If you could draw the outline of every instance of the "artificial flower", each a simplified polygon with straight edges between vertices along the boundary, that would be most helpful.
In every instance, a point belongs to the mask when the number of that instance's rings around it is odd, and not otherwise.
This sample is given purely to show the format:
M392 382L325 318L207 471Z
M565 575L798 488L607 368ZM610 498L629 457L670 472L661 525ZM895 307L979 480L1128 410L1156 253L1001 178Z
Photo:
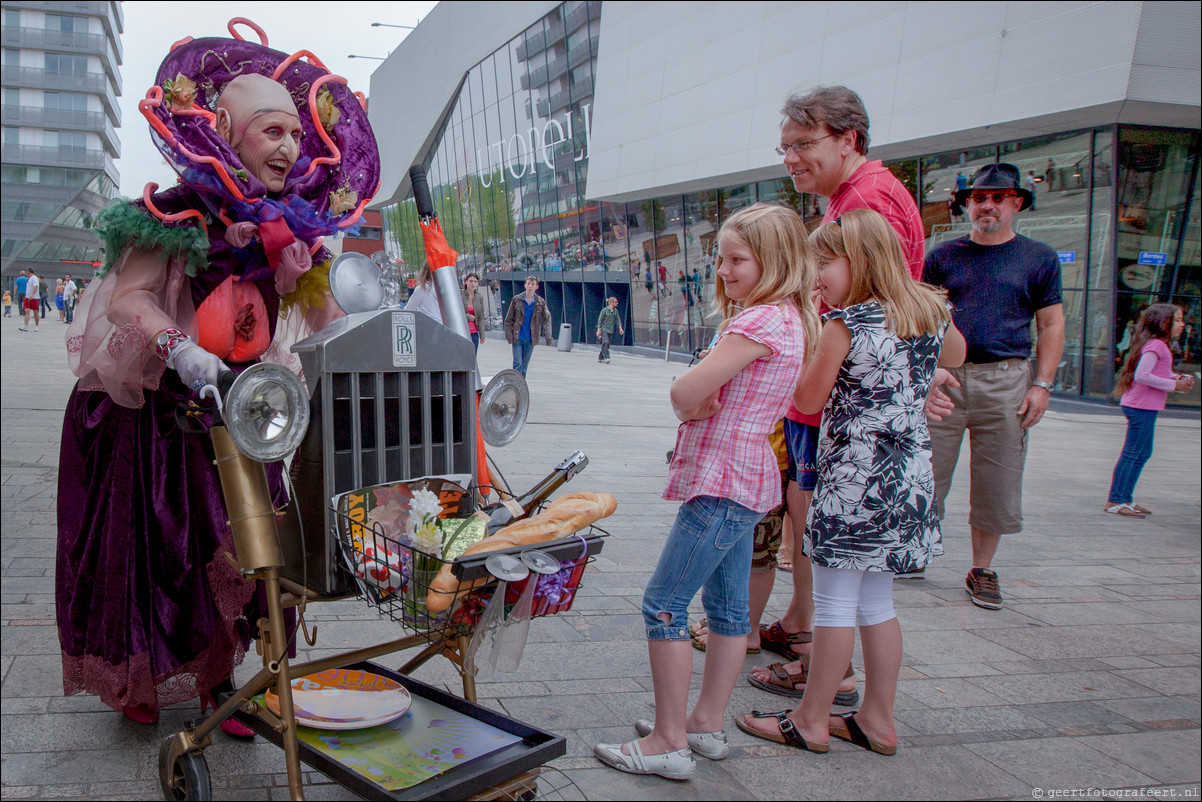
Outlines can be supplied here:
M182 73L177 73L175 79L165 81L162 88L173 109L191 109L197 97L197 84Z
M324 86L318 91L316 102L318 116L323 128L328 132L332 132L342 115L330 90Z
M331 192L329 196L329 211L334 214L341 214L355 209L358 204L358 199L357 192L345 188L341 188Z

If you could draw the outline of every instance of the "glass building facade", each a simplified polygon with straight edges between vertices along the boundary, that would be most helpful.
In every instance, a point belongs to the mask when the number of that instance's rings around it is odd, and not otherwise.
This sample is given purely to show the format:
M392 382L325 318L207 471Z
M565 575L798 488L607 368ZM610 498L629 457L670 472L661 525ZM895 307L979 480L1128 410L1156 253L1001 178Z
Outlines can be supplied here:
M616 297L625 320L624 345L688 352L709 344L718 321L712 310L717 229L733 211L758 201L789 205L812 227L825 212L826 198L796 192L786 178L624 203L598 203L585 197L595 67L602 2L565 2L470 70L431 150L424 157L436 208L449 240L460 252L459 273L477 272L491 289L497 317L529 273L539 277L556 325L570 324L575 342L591 342L606 297ZM1066 340L1056 379L1058 394L1105 400L1110 395L1139 313L1151 303L1168 300L1184 308L1187 327L1175 349L1181 371L1198 372L1202 342L1202 268L1200 264L1199 139L1198 131L1111 126L892 160L885 164L914 194L924 219L928 248L969 233L967 213L949 203L959 177L969 179L981 165L1000 160L1016 164L1036 195L1035 207L1016 217L1017 232L1049 244L1059 253L1063 272ZM384 209L385 246L415 273L423 251L411 199ZM1198 406L1201 383L1187 396L1173 395L1173 401Z

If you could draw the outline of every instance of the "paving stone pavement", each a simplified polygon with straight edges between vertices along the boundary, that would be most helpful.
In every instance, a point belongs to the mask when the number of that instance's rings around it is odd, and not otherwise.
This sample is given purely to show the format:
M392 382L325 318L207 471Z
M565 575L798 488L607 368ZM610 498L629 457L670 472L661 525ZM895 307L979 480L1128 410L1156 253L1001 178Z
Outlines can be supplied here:
M1121 416L1058 405L1032 434L1026 484L1026 532L1004 537L997 561L1007 605L1001 612L975 609L962 589L969 558L964 469L953 488L944 533L947 552L921 579L898 584L895 595L906 651L897 700L900 753L889 759L836 742L827 756L804 754L746 736L732 725L735 713L784 707L783 700L739 682L727 717L732 756L721 762L702 761L689 784L623 774L601 766L590 754L594 742L631 740L635 717L653 717L651 686L639 612L641 593L677 508L660 498L676 424L667 401L668 386L684 365L615 352L611 365L597 364L595 351L577 346L570 352L537 347L530 369L532 408L526 431L495 456L513 487L526 488L576 447L590 455L590 465L570 487L612 491L621 503L607 527L612 533L570 612L535 622L520 672L479 684L480 703L566 736L569 754L555 762L592 799L1031 799L1062 789L1127 789L1129 795L1198 796L1200 774L1200 431L1198 418L1161 418L1154 453L1139 487L1142 502L1157 512L1143 521L1107 516L1100 510L1125 429ZM38 334L18 332L15 320L0 321L4 379L0 402L2 529L0 634L2 798L158 799L158 744L196 713L188 704L165 710L157 726L134 725L89 696L63 697L54 614L54 564L57 455L63 408L73 380L66 367L62 324L46 322ZM218 798L279 799L288 797L282 752L265 742L237 743L218 733L206 754ZM360 601L312 606L319 642L303 658L400 636L397 628ZM415 677L456 692L462 688L450 663L438 659L415 672ZM347 799L347 790L306 769L309 799ZM485 374L508 367L508 346L491 339L479 351ZM784 611L792 584L781 573L765 621ZM747 658L747 668L773 661L768 654ZM253 653L238 676L254 674Z

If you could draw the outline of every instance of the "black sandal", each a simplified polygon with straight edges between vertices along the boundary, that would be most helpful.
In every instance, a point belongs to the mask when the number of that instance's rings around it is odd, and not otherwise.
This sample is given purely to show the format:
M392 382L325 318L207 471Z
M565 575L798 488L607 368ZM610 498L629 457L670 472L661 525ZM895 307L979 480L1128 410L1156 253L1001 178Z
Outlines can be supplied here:
M888 746L880 743L866 735L855 719L855 713L838 716L844 723L844 729L836 728L831 728L830 733L832 737L847 741L856 746L882 755L891 756L896 754L897 746Z
M797 731L793 723L788 717L788 710L771 713L763 713L754 709L749 716L756 718L775 718L778 724L779 732L776 737L771 734L752 727L745 722L745 718L741 716L736 719L736 724L740 730L752 736L775 743L786 745L818 754L823 754L829 752L829 744L809 744Z

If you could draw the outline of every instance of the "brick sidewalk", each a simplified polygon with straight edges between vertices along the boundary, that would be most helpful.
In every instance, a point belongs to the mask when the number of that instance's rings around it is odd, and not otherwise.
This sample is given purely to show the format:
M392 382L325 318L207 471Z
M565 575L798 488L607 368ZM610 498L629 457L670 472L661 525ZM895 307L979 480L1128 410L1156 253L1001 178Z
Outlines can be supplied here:
M1096 788L1197 790L1200 777L1199 421L1161 419L1154 454L1140 485L1141 502L1157 510L1148 520L1121 519L1100 512L1125 427L1120 416L1053 413L1032 433L1026 488L1026 532L1004 538L997 560L1007 607L994 613L971 606L962 585L969 557L965 491L967 471L959 472L945 528L946 554L921 579L897 586L895 597L906 645L896 710L901 740L898 756L887 759L837 742L827 756L803 754L748 737L732 726L735 713L785 707L784 700L739 683L727 719L733 755L719 764L703 760L690 784L626 775L603 767L590 755L593 742L631 740L633 720L654 714L639 606L642 592L677 506L659 499L676 424L666 400L668 385L684 366L615 353L612 365L597 365L595 351L537 347L529 370L533 407L525 433L495 456L514 488L526 488L576 447L592 461L571 488L613 491L621 505L606 527L613 533L571 612L535 622L520 672L479 686L480 703L568 737L569 755L556 762L592 799L1030 798L1036 789ZM196 713L192 705L167 709L157 727L134 725L88 696L62 697L53 592L57 453L63 408L73 380L66 368L62 324L44 323L40 334L18 332L15 320L1 321L0 338L5 376L0 417L3 575L0 649L3 798L158 799L158 744ZM206 753L218 798L283 799L288 797L282 751L263 742L235 743L219 733ZM398 629L359 601L311 607L319 646L301 654L313 657L398 636ZM459 691L451 664L437 660L418 670L415 678ZM485 374L508 366L508 346L492 339L479 351ZM346 790L309 770L309 799L347 798ZM789 578L781 573L766 621L782 611L788 602ZM747 668L774 660L767 654L747 659ZM253 674L253 654L238 676Z

